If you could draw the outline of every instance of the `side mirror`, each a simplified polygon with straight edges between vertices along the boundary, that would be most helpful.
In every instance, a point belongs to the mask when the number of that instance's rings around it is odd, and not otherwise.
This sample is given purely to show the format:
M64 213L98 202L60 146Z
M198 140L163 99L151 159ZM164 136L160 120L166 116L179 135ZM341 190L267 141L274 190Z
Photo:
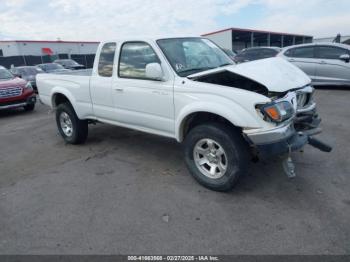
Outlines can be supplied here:
M146 72L146 77L150 79L158 80L162 80L164 75L163 76L163 71L160 64L158 63L150 63L146 65L145 74Z
M339 59L347 63L349 63L350 61L350 55L348 54L344 54L340 56Z

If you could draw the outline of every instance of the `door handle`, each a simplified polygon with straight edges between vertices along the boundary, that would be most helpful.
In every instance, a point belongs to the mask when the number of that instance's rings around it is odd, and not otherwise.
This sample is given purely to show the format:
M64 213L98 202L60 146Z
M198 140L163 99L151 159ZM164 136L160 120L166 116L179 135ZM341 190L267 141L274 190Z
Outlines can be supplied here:
M320 61L321 64L326 64L326 62L324 61Z
M289 59L290 62L295 62L295 59Z
M120 92L124 91L125 90L121 87L115 87L114 90Z

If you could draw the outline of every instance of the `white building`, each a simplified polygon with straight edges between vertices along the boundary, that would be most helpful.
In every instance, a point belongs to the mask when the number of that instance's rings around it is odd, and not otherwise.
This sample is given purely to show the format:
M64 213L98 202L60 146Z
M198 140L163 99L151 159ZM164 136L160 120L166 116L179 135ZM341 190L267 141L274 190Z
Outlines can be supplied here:
M325 37L323 38L318 38L314 39L314 42L317 43L330 43L334 42L335 38L336 37ZM340 36L340 43L347 44L349 44L350 46L350 35L346 35L348 36Z
M313 38L312 36L286 33L257 30L237 28L228 28L219 31L208 33L201 35L211 40L221 47L231 50L238 51L242 50L242 49L251 47L268 46L284 47L294 45L296 44L311 43Z
M52 55L67 54L68 56L71 54L95 54L98 46L99 42L89 42L67 41L45 41L23 40L7 40L5 41L0 41L0 56L6 57L13 56L39 56Z

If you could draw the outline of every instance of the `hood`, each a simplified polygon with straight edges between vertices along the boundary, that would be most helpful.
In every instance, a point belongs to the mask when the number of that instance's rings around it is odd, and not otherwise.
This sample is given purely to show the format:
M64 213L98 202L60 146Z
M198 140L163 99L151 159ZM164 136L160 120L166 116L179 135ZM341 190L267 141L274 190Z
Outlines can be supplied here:
M24 87L26 83L26 81L20 78L15 77L17 78L2 80L0 80L0 88L5 88L17 86Z
M213 74L226 71L236 74L254 81L266 87L269 91L274 92L285 92L289 90L303 87L311 83L311 79L302 71L298 68L287 61L283 59L278 57L258 60L241 64L228 66L205 71L188 76L191 79Z

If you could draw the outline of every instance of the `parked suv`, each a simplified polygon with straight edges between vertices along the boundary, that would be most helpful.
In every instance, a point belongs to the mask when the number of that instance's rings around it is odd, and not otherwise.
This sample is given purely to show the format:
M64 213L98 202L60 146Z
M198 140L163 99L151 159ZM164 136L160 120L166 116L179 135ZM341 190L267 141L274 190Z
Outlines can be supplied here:
M343 85L350 86L350 49L349 45L328 43L329 44L317 44L306 44L288 47L283 50L279 55L297 66L312 78L313 85Z
M36 97L33 89L30 83L20 78L14 76L10 71L5 68L0 66L0 110L3 109L22 107L27 111L33 111L35 106L36 101Z

